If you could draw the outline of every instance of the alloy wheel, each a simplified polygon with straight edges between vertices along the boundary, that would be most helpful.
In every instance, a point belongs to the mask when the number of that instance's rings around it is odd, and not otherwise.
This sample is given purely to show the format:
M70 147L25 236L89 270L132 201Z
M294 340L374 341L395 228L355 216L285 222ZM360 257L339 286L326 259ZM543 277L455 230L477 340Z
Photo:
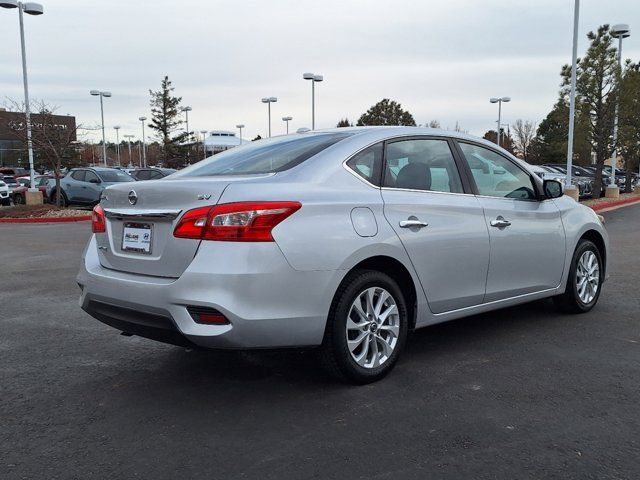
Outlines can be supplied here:
M363 291L356 297L349 310L346 325L347 346L353 359L360 366L369 369L376 368L385 363L392 355L397 345L400 331L400 317L395 299L388 291L380 287L372 287Z
M593 251L587 249L581 256L577 264L576 273L576 285L578 296L581 302L588 305L595 297L599 288L600 276L599 262L597 257Z

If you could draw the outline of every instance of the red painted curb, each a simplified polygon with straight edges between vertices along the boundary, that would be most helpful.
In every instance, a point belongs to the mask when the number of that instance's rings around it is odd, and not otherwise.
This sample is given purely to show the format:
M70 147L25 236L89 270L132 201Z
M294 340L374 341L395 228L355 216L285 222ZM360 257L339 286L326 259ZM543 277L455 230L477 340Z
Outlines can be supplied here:
M610 208L624 205L636 203L640 202L640 198L628 198L609 202L600 203L595 205L590 206L595 212Z
M91 216L76 216L72 217L46 217L24 218L0 218L0 223L11 223L15 224L20 223L33 223L37 224L46 223L69 223L74 222L87 221L91 220Z

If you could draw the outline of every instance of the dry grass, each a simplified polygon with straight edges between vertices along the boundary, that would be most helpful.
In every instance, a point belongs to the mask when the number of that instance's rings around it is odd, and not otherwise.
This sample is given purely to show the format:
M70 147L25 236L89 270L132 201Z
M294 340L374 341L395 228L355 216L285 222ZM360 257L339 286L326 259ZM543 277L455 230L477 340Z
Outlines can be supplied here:
M22 205L7 207L0 207L0 218L32 218L55 217L82 216L90 215L90 211L85 211L59 207L52 205L45 204L43 205Z

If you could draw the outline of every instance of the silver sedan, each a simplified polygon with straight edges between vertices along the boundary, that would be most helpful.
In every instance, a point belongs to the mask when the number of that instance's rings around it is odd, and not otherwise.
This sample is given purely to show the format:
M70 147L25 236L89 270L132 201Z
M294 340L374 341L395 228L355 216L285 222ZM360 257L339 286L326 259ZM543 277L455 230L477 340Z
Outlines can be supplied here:
M608 236L597 214L562 194L561 183L541 180L527 165L491 143L465 134L412 127L362 127L310 132L261 140L212 157L163 179L108 187L93 212L93 235L85 251L77 280L82 290L80 305L90 315L122 332L188 347L240 348L316 347L325 366L338 376L355 383L373 382L388 373L396 362L412 329L551 296L564 311L579 313L592 309L598 300L607 268Z

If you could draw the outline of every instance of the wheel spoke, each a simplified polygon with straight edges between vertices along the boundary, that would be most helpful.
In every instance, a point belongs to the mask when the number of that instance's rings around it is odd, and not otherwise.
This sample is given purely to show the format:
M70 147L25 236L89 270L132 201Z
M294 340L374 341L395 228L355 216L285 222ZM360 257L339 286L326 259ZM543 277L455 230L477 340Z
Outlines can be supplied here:
M372 355L372 360L371 367L374 368L380 365L380 360L379 355L378 344L377 340L375 336L371 336L371 343L370 347Z
M377 336L376 337L376 341L379 342L382 347L382 354L388 358L393 353L393 349L385 339L379 335Z
M376 303L374 311L374 315L377 317L379 316L386 300L390 297L389 293L384 290L382 290L379 295Z
M390 335L397 338L399 334L399 326L395 325L383 325L379 327L379 331L384 331L389 332Z
M379 315L378 318L379 319L381 324L384 324L388 319L390 315L396 314L398 313L397 306L394 304L390 306L386 310Z
M369 333L367 330L366 332L362 332L356 339L352 340L348 340L347 342L349 350L353 353L363 341L365 339L369 337Z
M355 356L354 357L354 358L358 364L362 366L366 366L368 353L369 353L369 347L370 339L369 341L369 336L367 333L367 339L364 343L361 351L359 355Z
M366 292L366 311L367 315L375 315L375 311L373 303L374 300L375 288L369 288Z

